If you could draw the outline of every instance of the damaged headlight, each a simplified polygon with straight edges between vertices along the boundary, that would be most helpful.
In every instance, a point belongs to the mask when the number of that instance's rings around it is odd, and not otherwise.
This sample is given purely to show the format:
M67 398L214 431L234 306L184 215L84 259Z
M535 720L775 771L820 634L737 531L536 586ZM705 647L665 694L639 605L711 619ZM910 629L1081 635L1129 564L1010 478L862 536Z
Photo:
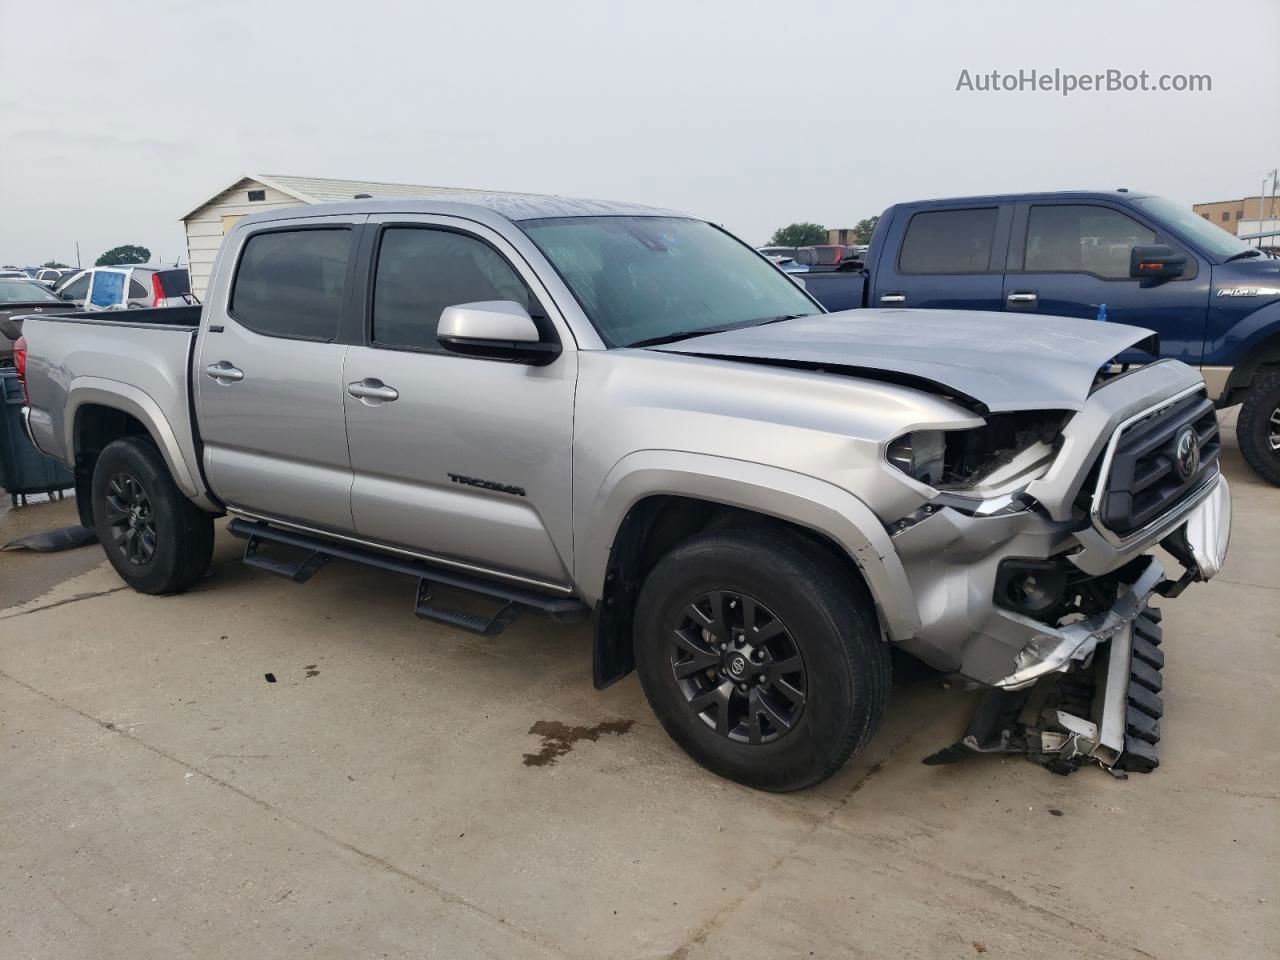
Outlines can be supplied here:
M987 417L983 426L958 430L920 430L900 436L886 446L886 458L890 464L919 482L939 490L972 495L990 496L1020 488L1045 473L1057 452L1062 430L1071 414L1065 411L1034 411L996 414Z

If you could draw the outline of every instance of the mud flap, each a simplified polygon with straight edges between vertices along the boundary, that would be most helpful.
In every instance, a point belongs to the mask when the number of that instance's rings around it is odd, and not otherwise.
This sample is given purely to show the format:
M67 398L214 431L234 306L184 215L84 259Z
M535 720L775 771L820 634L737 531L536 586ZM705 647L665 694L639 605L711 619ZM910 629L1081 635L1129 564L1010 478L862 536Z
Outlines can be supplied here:
M1054 773L1066 775L1091 762L1122 776L1129 772L1149 773L1158 767L1157 745L1160 737L1164 659L1160 610L1146 606L1131 626L1097 648L1089 663L1076 665L1068 672L1049 676L1024 691L991 690L984 696L965 735L957 742L923 759L927 765L947 764L969 756L987 753L1024 755Z

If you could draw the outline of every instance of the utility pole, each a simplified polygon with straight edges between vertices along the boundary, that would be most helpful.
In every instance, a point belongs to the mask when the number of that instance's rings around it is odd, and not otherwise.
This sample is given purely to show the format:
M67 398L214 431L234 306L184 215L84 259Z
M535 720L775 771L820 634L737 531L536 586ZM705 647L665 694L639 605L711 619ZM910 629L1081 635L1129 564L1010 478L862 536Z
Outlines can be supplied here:
M80 250L78 241L75 242L76 251L77 269L81 268Z

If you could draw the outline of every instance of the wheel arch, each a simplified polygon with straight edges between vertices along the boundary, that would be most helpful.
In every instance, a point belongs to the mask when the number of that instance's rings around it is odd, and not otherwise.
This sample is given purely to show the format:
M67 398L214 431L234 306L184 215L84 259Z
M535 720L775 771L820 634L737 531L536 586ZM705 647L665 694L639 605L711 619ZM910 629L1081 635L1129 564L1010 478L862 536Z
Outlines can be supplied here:
M597 688L604 688L633 669L632 628L636 600L645 576L661 556L687 538L713 526L761 523L786 530L834 558L868 586L883 630L892 641L911 636L919 626L919 617L904 570L885 528L865 504L848 492L820 480L779 468L699 454L646 451L626 457L610 473L595 500L576 566L580 591L594 607L593 675Z
M188 463L177 437L163 412L151 397L132 385L112 382L108 385L79 381L73 385L68 394L64 444L73 456L78 504L82 520L91 508L88 493L94 466L102 449L114 440L129 436L144 436L156 447L179 491L203 508L212 509L199 478Z
M1272 367L1280 368L1280 302L1262 308L1244 321L1254 328L1246 338L1245 344L1239 348L1240 361L1233 366L1225 391L1225 406L1239 403L1262 371Z

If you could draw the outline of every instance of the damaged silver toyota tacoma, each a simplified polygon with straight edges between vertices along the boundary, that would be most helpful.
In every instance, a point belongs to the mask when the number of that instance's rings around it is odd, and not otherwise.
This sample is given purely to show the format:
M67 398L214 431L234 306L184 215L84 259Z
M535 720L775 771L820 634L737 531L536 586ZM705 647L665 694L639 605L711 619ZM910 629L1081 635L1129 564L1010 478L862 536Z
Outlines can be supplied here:
M203 307L27 317L16 357L29 395L24 420L36 446L75 468L79 509L124 581L149 594L182 591L208 571L216 516L228 514L250 565L303 582L336 556L416 576L418 616L493 637L524 611L593 622L595 684L602 689L634 670L669 735L708 770L763 790L796 790L828 778L870 739L887 707L893 649L990 690L967 736L929 761L985 752L1021 752L1062 773L1091 760L1116 771L1153 769L1161 708L1161 616L1149 603L1216 575L1226 552L1231 510L1214 407L1196 370L1170 359L1118 372L1111 359L1149 339L1149 331L1102 322L940 310L827 313L802 288L722 228L681 214L629 205L546 197L453 192L439 198L376 200L281 210L240 219L222 241ZM480 596L483 614L440 595L444 588Z

